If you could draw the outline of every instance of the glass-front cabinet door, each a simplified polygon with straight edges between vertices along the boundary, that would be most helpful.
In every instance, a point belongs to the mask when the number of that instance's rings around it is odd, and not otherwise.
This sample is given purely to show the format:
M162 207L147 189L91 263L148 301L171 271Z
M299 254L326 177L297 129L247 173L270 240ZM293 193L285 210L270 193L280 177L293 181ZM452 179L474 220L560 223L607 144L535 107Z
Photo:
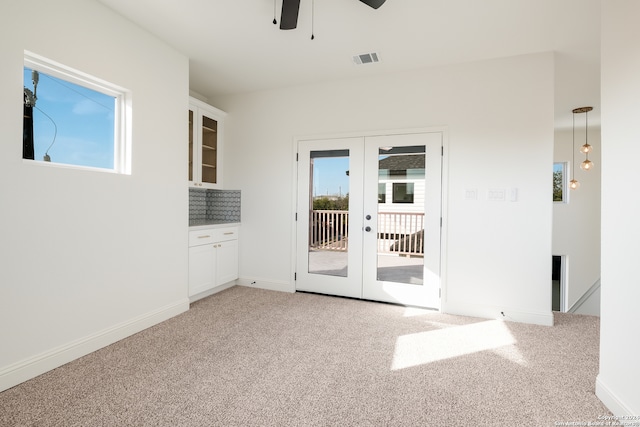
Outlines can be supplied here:
M218 184L218 165L217 152L218 148L217 137L217 131L218 125L217 121L204 114L201 117L201 149L200 153L201 163L201 182L209 184Z
M194 126L195 115L193 110L189 108L189 120L188 127L189 125L188 144L188 179L190 183L194 184L194 162L195 158L194 137Z
M191 97L189 113L189 174L188 178L191 186L201 188L222 188L222 166L221 162L222 156L222 136L223 120L226 113Z

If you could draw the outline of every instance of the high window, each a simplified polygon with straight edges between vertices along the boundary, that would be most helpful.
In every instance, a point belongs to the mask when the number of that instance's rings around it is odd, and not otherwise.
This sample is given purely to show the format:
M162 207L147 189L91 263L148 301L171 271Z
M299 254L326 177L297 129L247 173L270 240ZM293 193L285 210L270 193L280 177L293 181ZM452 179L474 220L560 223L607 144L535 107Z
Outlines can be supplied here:
M75 167L102 169L126 174L130 173L130 97L127 91L115 85L33 54L25 53L24 70L24 88L23 159Z
M559 162L553 164L553 202L566 202L567 186L566 178L567 174L567 163L563 162Z

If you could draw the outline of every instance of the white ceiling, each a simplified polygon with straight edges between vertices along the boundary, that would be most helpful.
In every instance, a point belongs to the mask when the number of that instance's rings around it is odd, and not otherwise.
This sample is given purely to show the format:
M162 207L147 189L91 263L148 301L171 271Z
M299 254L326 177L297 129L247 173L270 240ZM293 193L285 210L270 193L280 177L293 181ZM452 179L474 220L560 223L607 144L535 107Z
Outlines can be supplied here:
M532 53L553 51L557 53L556 128L571 127L572 108L590 105L595 108L588 118L591 124L598 125L600 113L600 0L388 0L377 11L356 0L301 0L298 29L283 31L273 24L275 0L98 0L190 57L190 89L210 99L220 95L247 92L412 69ZM351 56L372 51L379 52L381 63L355 66ZM314 40L310 40L312 3L315 3ZM282 0L276 0L278 22Z

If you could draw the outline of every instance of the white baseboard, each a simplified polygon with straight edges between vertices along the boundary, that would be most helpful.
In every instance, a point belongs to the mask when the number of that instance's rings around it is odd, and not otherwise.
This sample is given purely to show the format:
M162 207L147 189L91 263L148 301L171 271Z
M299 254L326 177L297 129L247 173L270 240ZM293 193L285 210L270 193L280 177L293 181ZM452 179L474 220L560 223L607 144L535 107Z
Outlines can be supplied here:
M182 313L189 309L189 302L187 298L178 302L139 316L130 320L83 338L55 348L35 356L23 360L0 369L0 392L44 373L141 331Z
M638 415L633 413L629 406L628 406L619 399L616 394L612 392L610 388L605 385L600 374L596 379L596 387L595 394L612 413L616 416L621 417L625 415Z
M189 297L189 301L192 303L198 300L209 296L235 286L237 284L237 280L233 280L224 284L203 292L197 294Z
M238 279L238 285L268 290L271 290L291 293L295 292L295 286L289 282L272 281L266 280L259 278L243 277Z
M509 321L547 326L553 326L554 322L553 314L551 310L547 313L535 313L516 310L503 307L490 306L461 303L443 303L441 309L442 313L476 317L491 319L499 319Z

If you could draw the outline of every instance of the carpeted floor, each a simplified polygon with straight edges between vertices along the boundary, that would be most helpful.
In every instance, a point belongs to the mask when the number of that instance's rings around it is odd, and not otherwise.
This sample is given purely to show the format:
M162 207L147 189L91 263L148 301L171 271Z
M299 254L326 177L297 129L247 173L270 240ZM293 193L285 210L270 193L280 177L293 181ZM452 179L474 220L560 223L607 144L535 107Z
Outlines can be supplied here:
M554 426L561 422L596 422L601 415L610 414L594 394L599 352L599 317L556 313L554 328L449 315L414 308L301 293L291 294L241 287L235 287L194 303L190 311L8 390L0 394L0 426Z

